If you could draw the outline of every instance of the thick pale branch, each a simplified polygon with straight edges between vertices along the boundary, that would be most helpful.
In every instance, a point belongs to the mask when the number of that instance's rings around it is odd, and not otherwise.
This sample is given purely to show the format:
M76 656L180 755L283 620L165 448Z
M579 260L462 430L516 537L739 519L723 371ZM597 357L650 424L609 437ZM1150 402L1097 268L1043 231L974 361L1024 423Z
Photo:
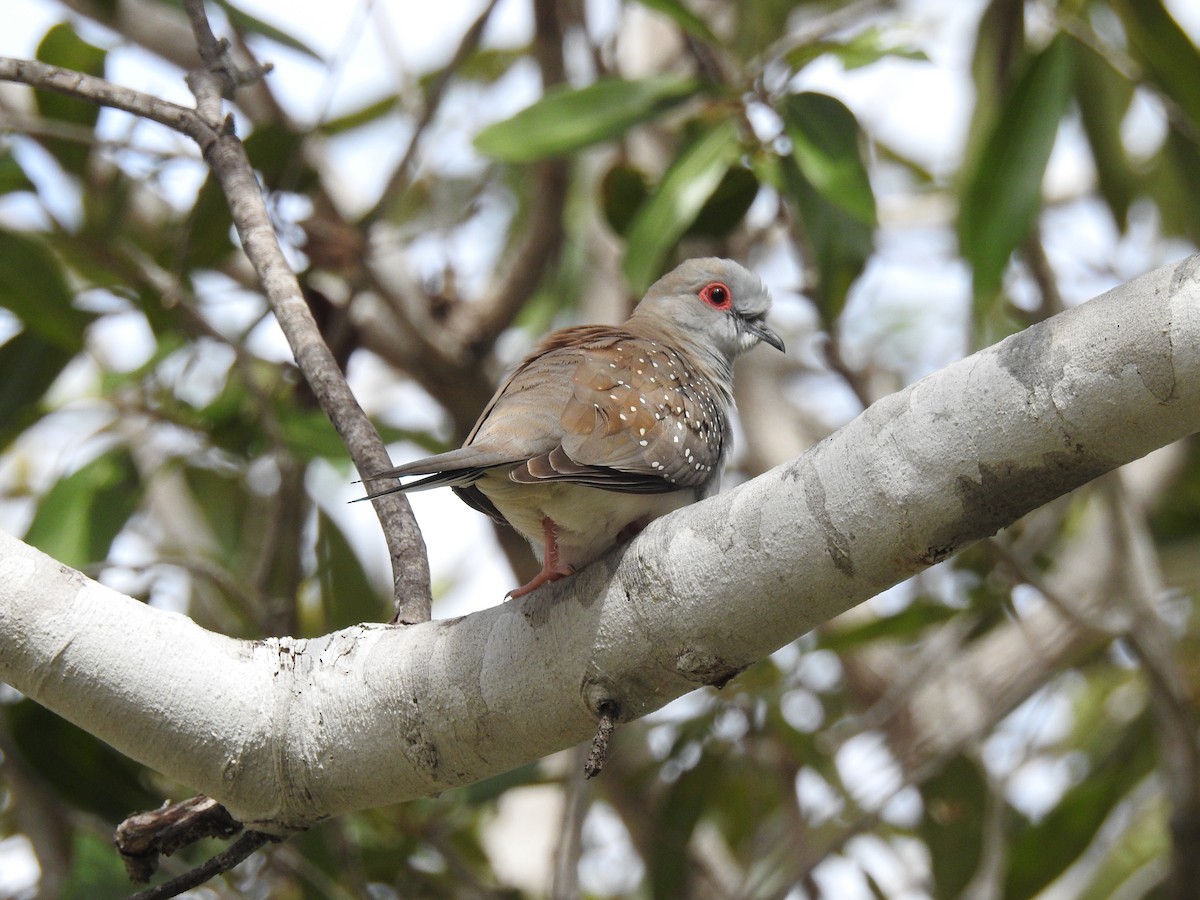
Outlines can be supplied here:
M616 708L624 721L641 715L702 684L721 684L787 641L1092 478L1200 428L1200 256L1155 272L1010 338L873 405L860 418L798 458L730 492L652 523L633 543L568 580L462 619L401 628L364 625L314 640L235 641L203 630L182 616L159 612L83 578L13 539L0 539L0 678L129 754L219 800L250 829L279 833L340 813L432 793L494 774L592 736L601 709Z

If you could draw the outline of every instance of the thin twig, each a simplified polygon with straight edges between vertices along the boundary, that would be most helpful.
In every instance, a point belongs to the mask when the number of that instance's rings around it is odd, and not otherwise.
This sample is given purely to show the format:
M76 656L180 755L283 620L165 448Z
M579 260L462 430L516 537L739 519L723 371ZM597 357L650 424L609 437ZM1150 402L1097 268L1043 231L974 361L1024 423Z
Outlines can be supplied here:
M267 843L278 842L280 838L256 831L248 831L224 851L214 856L201 865L194 868L171 880L131 895L129 900L162 900L177 896L210 880L234 868Z
M1042 239L1040 227L1036 226L1024 244L1024 254L1030 273L1038 287L1041 297L1041 303L1033 314L1034 321L1040 321L1062 312L1065 307L1053 268L1046 253Z
M208 20L203 0L184 0L184 6L204 67L188 71L187 82L197 101L197 110L204 119L215 125L221 120L221 99L231 99L239 86L259 82L273 67L254 63L244 68L238 65L232 57L229 41L215 37Z
M215 132L194 110L130 88L119 86L100 78L36 61L0 57L0 80L17 82L77 98L101 106L117 109L156 122L190 137L203 147L204 143L215 138Z
M321 336L299 286L282 253L255 178L240 140L226 132L206 148L205 158L227 197L241 242L256 271L299 366L318 401L342 437L360 474L367 480L392 465L381 439L351 392L337 363ZM395 504L387 500L404 496L395 494L373 501L389 544L399 622L411 623L429 620L431 596L430 579L424 543L406 500Z
M615 700L608 699L600 702L598 710L598 721L597 732L593 739L590 751L584 764L584 773L586 778L590 779L600 774L609 755L610 743L619 714L619 707Z

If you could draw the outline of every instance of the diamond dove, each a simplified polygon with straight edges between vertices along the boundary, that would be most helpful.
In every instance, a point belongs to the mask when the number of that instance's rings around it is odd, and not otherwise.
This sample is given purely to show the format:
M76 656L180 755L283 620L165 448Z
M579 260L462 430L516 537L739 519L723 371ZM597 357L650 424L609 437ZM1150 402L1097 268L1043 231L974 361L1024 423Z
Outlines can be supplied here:
M763 342L783 351L784 343L765 321L772 301L758 277L737 263L724 258L690 259L653 284L623 326L574 326L551 333L520 363L490 401L461 448L375 473L371 478L428 476L374 495L449 486L469 505L514 528L529 541L543 568L530 582L509 592L513 599L575 572L642 530L651 520L718 492L724 460L731 449L732 365L735 357Z

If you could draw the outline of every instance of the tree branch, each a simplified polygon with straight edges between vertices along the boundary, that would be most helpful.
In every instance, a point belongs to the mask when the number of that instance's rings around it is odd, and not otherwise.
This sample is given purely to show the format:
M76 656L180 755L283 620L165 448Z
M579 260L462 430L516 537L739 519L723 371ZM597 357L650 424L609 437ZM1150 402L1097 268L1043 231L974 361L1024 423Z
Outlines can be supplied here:
M592 736L605 703L614 703L628 722L703 684L718 685L797 636L1114 467L1200 429L1200 255L1141 278L1007 339L876 403L855 421L794 460L734 490L655 521L633 542L561 583L464 618L401 629L367 624L311 640L238 641L205 631L184 617L159 611L86 579L12 538L0 538L0 678L122 751L220 801L247 828L277 835L303 828L325 817L433 793L490 776Z
M103 79L36 61L0 57L0 80L22 83L36 88L53 91L102 106L118 109L158 123L186 135L196 141L202 147L215 138L215 132L194 110L126 87L115 85Z
M238 234L300 369L321 406L341 436L358 471L366 478L392 465L380 436L357 402L315 322L295 276L283 257L258 182L240 141L233 132L231 118L219 123L219 113L213 112L208 82L198 76L191 79L203 109L195 111L94 77L31 61L0 58L0 78L62 93L103 106L119 109L161 123L194 139L225 194ZM424 543L407 501L398 493L372 501L381 522L391 558L396 611L393 621L406 624L430 619L431 585ZM204 53L219 60L219 50L209 47Z

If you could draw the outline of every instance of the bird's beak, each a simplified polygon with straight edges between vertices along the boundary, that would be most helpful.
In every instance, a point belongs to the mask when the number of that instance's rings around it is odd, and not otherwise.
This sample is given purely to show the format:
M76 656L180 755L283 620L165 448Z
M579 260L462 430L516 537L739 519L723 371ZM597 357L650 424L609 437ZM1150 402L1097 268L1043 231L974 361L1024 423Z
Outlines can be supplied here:
M764 320L760 319L747 319L745 322L747 331L762 341L782 352L786 352L785 345L782 339L771 329L766 324Z

